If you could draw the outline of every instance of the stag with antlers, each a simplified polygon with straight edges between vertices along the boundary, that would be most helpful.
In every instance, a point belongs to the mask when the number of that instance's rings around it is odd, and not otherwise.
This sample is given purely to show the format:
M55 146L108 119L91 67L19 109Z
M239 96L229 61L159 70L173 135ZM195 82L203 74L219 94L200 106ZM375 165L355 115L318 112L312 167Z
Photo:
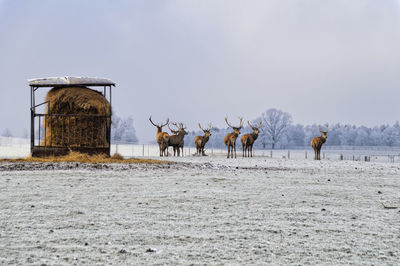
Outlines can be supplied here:
M204 132L204 135L202 136L196 136L194 140L194 144L196 148L196 153L197 155L206 156L204 148L205 148L205 144L208 142L210 135L211 137L212 123L208 124L208 129L204 129L202 128L200 123L198 123L199 128Z
M186 128L187 127L182 124L184 123L179 123L179 125L176 123L171 123L179 130L174 130L170 128L169 123L168 126L173 135L169 136L168 146L173 146L174 156L180 156L180 152L182 149L182 155L183 157L184 137L184 136L188 134L189 133L185 131Z
M159 146L160 154L161 157L165 155L166 156L168 156L168 145L169 139L170 137L168 133L164 132L162 132L162 128L168 124L169 123L169 119L168 117L165 124L155 124L152 120L150 115L149 121L157 128L156 140Z
M237 127L232 126L228 121L226 116L225 118L225 121L229 127L233 129L233 132L226 135L224 139L224 142L228 149L228 153L227 157L228 159L230 154L232 159L233 157L233 150L235 154L235 159L236 157L236 140L240 133L240 129L242 128L243 124L243 118L240 118L239 116L240 123L241 124Z
M320 160L320 152L322 145L326 142L328 130L328 125L326 125L326 131L322 131L320 128L320 125L318 125L318 128L322 136L313 138L311 142L311 145L314 150L315 155L314 159L316 160Z
M251 125L249 121L248 122L249 126L252 128L253 132L249 134L246 134L241 137L242 148L243 152L243 157L253 157L253 145L255 141L258 137L260 127L262 126L262 122L260 121L258 125L259 126L255 126Z

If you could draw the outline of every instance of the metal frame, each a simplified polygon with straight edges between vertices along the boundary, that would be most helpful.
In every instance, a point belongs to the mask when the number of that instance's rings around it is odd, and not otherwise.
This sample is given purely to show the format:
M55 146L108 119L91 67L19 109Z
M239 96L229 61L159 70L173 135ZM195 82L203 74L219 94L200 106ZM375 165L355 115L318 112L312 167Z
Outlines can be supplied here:
M30 114L31 112L31 152L32 156L39 157L53 155L65 155L71 150L92 154L104 153L110 156L111 138L111 121L112 91L111 87L116 85L114 84L101 85L99 84L90 84L89 87L86 83L84 86L94 90L92 87L104 87L102 92L98 90L110 103L110 116L94 115L72 114L55 114L37 113L36 108L45 104L50 105L50 102L44 102L36 104L35 92L40 88L61 87L76 87L80 85L74 83L74 85L52 86L34 85L30 85L31 101ZM61 145L52 146L51 142L48 146L46 142L47 123L44 123L44 144L41 143L42 137L40 132L41 130L41 119L52 116L57 117L62 117L71 121L71 118L76 118L91 120L93 124L95 119L109 119L110 123L105 132L106 142L102 147L76 146L71 146L70 143L64 143ZM35 136L35 118L38 122L38 136ZM68 141L71 133L71 126L69 122L68 137ZM93 132L92 138L94 138L94 133ZM34 142L38 139L38 143ZM108 94L106 93L108 88Z

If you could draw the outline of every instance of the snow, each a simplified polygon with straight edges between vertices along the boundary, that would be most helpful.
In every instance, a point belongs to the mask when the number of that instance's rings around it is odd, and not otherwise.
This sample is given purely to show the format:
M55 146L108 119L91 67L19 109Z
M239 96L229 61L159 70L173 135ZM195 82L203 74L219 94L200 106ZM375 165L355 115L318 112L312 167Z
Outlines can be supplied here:
M0 163L0 264L55 264L60 265L83 264L250 264L300 264L304 265L327 264L386 264L393 265L398 263L400 240L400 209L385 209L382 204L386 206L400 206L399 188L400 165L396 163L365 162L269 158L264 157L227 159L223 156L203 157L170 157L162 159L178 162L173 165L130 165L46 164L21 164Z

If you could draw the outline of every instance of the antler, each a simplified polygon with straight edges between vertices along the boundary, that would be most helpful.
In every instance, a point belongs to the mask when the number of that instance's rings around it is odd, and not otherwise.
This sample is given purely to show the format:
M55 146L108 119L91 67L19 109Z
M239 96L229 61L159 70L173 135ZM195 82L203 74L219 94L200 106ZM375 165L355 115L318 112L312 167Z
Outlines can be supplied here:
M208 128L209 126L208 131L211 131L213 127L211 123L209 123L208 126Z
M229 123L227 119L227 117L225 117L225 121L229 127L233 128L234 127L230 124Z
M254 130L256 127L253 126L250 122L251 121L248 121L248 125Z
M168 124L169 124L169 118L167 118L166 123L160 126L163 127Z
M178 126L178 123L174 122L175 123L171 123L177 128L180 129L181 128L179 124Z
M259 122L258 126L253 126L250 122L249 120L248 123L249 125L253 130L257 128L258 130L262 125L262 121Z
M149 119L152 124L156 127L158 127L158 125L156 125L152 120L150 115Z
M326 126L326 131L324 132L328 132L328 124L324 125ZM320 125L318 125L318 129L321 133Z
M185 129L188 127L182 123L180 123L180 129Z
M201 126L201 125L202 124L198 123L199 128L203 131L205 131Z
M174 132L174 134L178 132L179 131L174 130L170 128L169 124L168 122L168 127L173 134Z

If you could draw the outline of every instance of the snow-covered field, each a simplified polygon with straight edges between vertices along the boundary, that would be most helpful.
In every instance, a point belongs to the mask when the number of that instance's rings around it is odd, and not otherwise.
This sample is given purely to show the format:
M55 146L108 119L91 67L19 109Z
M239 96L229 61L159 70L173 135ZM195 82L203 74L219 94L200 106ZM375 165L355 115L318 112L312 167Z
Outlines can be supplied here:
M289 160L274 158L240 158L228 160L222 156L165 158L179 163L172 165L89 165L72 163L58 164L20 164L0 163L0 264L104 265L195 264L288 264L305 265L324 264L393 265L398 264L400 253L400 210L386 207L400 207L400 165L395 163L336 161Z

